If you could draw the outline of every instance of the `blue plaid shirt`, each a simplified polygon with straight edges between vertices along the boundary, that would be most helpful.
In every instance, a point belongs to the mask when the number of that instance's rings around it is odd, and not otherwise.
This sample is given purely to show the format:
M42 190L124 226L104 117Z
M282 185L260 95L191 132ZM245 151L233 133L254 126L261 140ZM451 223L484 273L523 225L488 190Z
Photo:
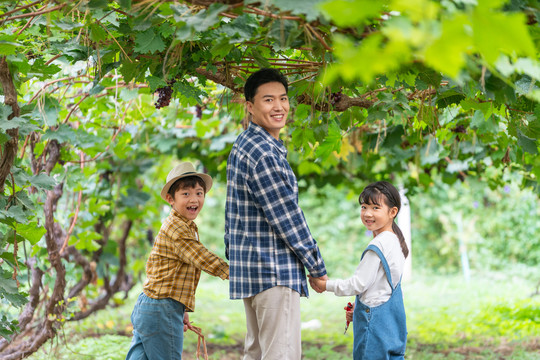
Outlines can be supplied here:
M229 260L230 299L239 299L253 296L267 289L280 285L289 287L299 292L303 296L309 296L304 266L313 277L319 277L326 274L325 265L317 245L310 232L302 211L298 204L298 188L296 178L286 159L287 151L282 142L275 139L265 129L251 122L248 129L239 135L228 158L227 169L227 195L225 217L225 237L226 255Z

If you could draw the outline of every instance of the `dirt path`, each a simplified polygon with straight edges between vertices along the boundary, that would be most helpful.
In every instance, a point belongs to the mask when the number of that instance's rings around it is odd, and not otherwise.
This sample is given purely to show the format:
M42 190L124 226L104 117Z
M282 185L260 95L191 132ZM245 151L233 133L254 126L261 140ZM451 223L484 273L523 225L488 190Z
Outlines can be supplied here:
M496 355L501 360L509 359L516 349L520 348L528 352L535 352L540 353L540 338L536 338L526 342L517 343L507 342L498 345L472 346L464 346L443 350L436 350L433 345L426 345L418 344L415 350L424 354L429 353L450 355L451 354L459 354L464 356L468 360L474 360L483 359L487 352ZM211 357L220 356L219 360L237 360L242 358L242 353L243 345L239 343L232 345L223 345L207 344L208 355ZM184 352L183 359L190 360L197 360L196 354L192 354ZM343 354L348 354L348 349L344 347L333 348L336 353ZM303 346L308 347L320 347L320 344L304 343ZM493 357L488 358L493 359Z

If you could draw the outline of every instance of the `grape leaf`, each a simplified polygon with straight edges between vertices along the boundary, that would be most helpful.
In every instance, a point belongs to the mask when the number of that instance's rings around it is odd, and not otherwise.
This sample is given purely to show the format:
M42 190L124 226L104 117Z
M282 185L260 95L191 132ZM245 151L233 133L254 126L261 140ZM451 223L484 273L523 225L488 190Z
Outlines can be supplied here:
M135 42L136 44L134 50L142 54L151 53L162 51L165 49L165 44L162 39L160 35L155 33L153 29L149 29L144 32L139 32L136 36Z

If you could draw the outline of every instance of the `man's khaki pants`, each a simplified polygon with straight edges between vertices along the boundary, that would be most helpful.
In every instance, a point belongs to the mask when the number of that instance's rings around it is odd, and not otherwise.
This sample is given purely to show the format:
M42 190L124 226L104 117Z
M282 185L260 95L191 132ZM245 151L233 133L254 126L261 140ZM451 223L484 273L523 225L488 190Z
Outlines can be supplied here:
M246 314L247 332L245 340L244 355L243 360L301 360L301 331L300 308L300 293L284 286L276 286L244 300L244 305Z

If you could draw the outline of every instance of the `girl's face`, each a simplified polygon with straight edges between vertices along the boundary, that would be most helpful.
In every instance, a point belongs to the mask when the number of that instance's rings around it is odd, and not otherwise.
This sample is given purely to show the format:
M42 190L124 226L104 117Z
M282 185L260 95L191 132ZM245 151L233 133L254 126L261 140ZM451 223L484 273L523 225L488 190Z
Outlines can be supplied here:
M361 204L361 219L363 223L367 228L369 230L373 232L374 236L376 236L384 231L392 231L392 224L394 219L398 212L397 206L390 208L381 198L377 205L375 202L370 204L364 203Z
M205 198L205 192L202 186L198 184L194 187L179 188L174 194L174 198L169 194L166 195L167 200L174 209L183 216L189 220L193 220L197 217L203 206Z

